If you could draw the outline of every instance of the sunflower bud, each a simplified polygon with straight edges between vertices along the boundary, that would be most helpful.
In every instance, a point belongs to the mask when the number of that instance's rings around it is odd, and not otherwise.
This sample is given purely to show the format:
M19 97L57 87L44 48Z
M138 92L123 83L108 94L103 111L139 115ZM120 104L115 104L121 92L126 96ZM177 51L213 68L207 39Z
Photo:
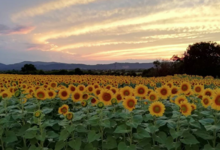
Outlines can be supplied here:
M66 115L66 119L68 120L72 120L74 116L75 115L71 112L68 112Z
M34 111L34 115L37 119L38 118L41 116L41 111L39 110L35 112Z
M102 102L100 102L97 104L98 108L103 108L104 107L104 103Z
M2 96L0 96L0 102L2 100Z
M21 95L21 91L19 90L17 90L14 95L15 97L19 97Z
M111 100L112 105L113 104L117 104L117 100L118 99L114 98L112 99Z

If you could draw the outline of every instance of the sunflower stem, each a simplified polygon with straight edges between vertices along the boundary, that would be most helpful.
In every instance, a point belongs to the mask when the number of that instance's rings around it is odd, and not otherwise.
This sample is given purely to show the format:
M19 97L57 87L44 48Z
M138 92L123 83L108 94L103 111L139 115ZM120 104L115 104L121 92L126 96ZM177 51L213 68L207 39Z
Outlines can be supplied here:
M215 149L216 145L216 129L214 129L213 135L214 133L213 146ZM217 123L217 120L215 112L214 114L214 122L215 120L214 125L218 124Z
M24 116L24 105L21 99L18 100L20 101L22 108L22 121L23 127L25 125ZM27 147L26 144L26 140L27 139L23 138L24 147L26 148Z
M2 150L6 150L4 148L4 144L2 138L1 139L1 144Z
M40 130L41 138L43 134L42 124L41 126L41 116L38 120L38 122ZM41 140L40 144L42 149L43 149L43 147L44 141Z
M177 126L177 132L179 132L179 125L180 115L178 115ZM178 136L176 139L176 144L178 141ZM177 150L179 148L177 147L174 149Z
M131 126L130 135L130 146L131 146L133 142L133 138L132 131L133 128ZM131 112L131 116L130 121L133 122L133 116Z

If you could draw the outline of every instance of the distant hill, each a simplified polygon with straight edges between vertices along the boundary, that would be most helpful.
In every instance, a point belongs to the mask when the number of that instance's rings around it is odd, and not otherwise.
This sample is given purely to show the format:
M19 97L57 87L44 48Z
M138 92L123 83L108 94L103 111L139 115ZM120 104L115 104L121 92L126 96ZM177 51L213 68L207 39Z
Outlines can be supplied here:
M118 69L116 70L123 69L127 70L132 69L148 69L154 66L153 63L121 63L103 64L92 65L78 64L71 64L52 62L36 62L24 61L24 62L12 64L7 65L0 63L0 71L15 70L21 70L22 67L26 64L32 64L39 70L46 70L44 71L53 70L59 70L63 69L68 70L74 70L75 68L79 68L83 70L105 70Z

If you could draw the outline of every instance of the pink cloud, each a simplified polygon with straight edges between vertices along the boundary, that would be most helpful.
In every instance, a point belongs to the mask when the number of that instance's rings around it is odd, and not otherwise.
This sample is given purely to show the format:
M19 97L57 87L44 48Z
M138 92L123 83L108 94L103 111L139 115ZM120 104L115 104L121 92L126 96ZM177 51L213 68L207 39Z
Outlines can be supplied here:
M21 34L25 34L29 33L35 29L37 27L31 26L17 26L13 28L10 28L7 26L0 24L0 35L6 35Z

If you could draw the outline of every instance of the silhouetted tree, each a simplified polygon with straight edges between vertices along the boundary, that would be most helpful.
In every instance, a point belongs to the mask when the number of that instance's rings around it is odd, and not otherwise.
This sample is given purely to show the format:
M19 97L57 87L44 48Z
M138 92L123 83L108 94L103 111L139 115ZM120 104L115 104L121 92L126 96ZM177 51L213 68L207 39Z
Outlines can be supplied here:
M80 68L76 68L75 70L75 74L78 75L82 75L83 73L83 72Z
M215 42L210 42L204 42L196 43L192 45L189 45L187 49L184 53L182 57L177 57L179 56L175 55L170 59L176 62L182 62L183 64L183 66L182 66L185 73L195 75L200 75L204 76L209 75L215 76L220 74L220 45Z
M22 72L25 73L36 73L37 69L36 68L33 64L25 64L21 69Z

